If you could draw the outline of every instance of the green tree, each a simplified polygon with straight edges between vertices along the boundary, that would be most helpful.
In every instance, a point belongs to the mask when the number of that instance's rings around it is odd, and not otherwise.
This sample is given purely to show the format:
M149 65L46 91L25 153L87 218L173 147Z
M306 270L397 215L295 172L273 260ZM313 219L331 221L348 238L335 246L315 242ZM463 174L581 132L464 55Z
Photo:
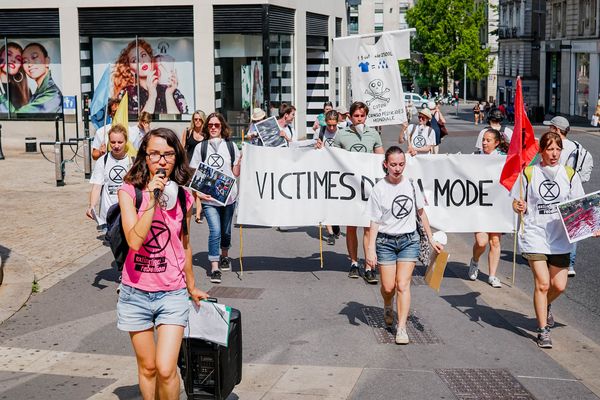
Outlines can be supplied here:
M448 80L450 76L455 77L462 76L463 64L467 63L467 75L469 79L479 80L486 76L494 63L488 59L489 49L482 48L479 38L481 29L485 23L485 7L489 7L486 1L480 3L473 0L417 0L415 6L407 11L407 19L408 25L416 29L416 34L411 43L411 51L418 56L407 62L412 65L401 68L419 72L419 81L428 81L438 85L443 84L444 91L448 86Z

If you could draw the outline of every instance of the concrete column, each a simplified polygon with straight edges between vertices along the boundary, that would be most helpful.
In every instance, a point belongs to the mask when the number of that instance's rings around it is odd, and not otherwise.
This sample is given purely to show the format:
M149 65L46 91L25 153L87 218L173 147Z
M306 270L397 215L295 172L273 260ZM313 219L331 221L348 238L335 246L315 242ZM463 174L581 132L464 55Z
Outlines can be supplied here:
M337 78L340 78L336 72L336 68L332 64L333 53L332 40L335 36L335 27L336 15L329 15L328 20L328 63L327 68L329 72L329 80L328 97L337 107L336 100L336 90L339 86L336 83Z
M78 99L77 103L78 115L82 116L81 101L81 90L80 57L78 14L77 7L73 6L59 7L60 44L61 60L62 83L60 88L63 95L70 96L77 95ZM67 124L66 128L68 132L67 136L75 136L75 128L73 124ZM83 124L80 119L77 123L80 124L79 131L83 133Z
M193 37L194 41L194 75L195 97L195 107L209 113L215 111L214 49L213 8L211 2L198 1L194 3L193 7L194 29Z
M561 83L560 94L560 108L559 112L563 114L569 114L570 108L571 77L572 70L571 69L571 54L570 50L561 50L561 61L560 65L561 71L560 79Z
M294 98L294 105L296 108L295 128L299 138L301 138L306 135L306 128L305 124L306 118L306 99L307 93L306 89L307 83L307 69L306 60L307 56L306 45L306 5L300 1L296 10L295 19L294 48L294 85L295 89Z
M590 64L589 93L589 97L588 101L589 105L588 112L588 119L592 120L591 119L595 111L596 104L597 104L600 87L600 55L598 52L590 54Z
M547 82L546 84L546 56L547 54L545 50L545 42L540 42L540 56L539 75L538 73L539 78L538 105L545 105L545 113L547 110L548 106L549 105L545 103L546 95L545 96Z

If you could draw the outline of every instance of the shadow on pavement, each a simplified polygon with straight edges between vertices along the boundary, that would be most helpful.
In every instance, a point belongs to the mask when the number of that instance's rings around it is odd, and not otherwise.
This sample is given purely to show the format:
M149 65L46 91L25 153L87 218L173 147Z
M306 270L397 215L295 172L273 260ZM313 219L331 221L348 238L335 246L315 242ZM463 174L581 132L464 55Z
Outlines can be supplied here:
M368 325L368 323L362 311L362 310L366 305L356 302L352 301L345 304L347 305L338 313L341 315L347 315L348 321L351 325L357 326L362 325L356 321L358 320L364 325Z
M461 295L455 295L439 296L452 306L466 316L472 321L482 326L481 323L513 332L535 341L535 337L528 332L535 329L537 323L535 318L530 318L523 314L508 310L502 309L495 309L487 305L482 304L478 304L477 299L481 294L480 292L471 292Z
M101 283L103 281L114 283L118 283L120 281L118 280L120 273L117 269L115 261L112 261L110 268L105 269L97 272L93 282L92 286L102 290L109 286ZM112 287L113 285L109 285Z
M280 257L258 256L243 256L244 271L265 271L298 272L313 272L321 270L320 265L319 253L314 253L305 257L286 258ZM347 255L331 251L323 251L324 269L328 271L347 272L349 268L350 263ZM210 268L207 252L198 252L193 255L193 265L198 266L210 273ZM240 266L239 259L232 258L232 271L240 271Z
M137 385L124 386L116 388L113 392L118 398L120 400L130 400L137 399L141 398L141 394L139 390L139 386Z

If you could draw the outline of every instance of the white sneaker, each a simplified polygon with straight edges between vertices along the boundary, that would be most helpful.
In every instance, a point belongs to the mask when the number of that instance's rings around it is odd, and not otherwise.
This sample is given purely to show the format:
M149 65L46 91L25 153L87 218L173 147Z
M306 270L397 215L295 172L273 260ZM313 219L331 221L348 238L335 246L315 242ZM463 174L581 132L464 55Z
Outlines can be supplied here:
M497 288L501 288L502 286L502 285L499 279L495 276L491 276L488 278L488 282L492 287Z
M469 279L474 281L477 279L478 275L478 263L471 259L470 261L468 274L469 278Z
M576 276L576 272L573 267L570 266L568 270L568 277L574 277Z
M397 332L395 338L395 343L398 344L408 344L409 342L409 338L405 327L397 327Z

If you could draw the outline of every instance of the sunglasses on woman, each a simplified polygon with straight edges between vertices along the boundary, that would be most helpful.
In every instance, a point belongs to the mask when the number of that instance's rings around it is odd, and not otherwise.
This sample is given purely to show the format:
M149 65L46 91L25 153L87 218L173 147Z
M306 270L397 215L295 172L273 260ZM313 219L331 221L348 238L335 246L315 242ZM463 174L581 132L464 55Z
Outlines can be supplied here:
M208 123L207 125L209 129L212 128L220 128L221 126L221 124L219 123Z

